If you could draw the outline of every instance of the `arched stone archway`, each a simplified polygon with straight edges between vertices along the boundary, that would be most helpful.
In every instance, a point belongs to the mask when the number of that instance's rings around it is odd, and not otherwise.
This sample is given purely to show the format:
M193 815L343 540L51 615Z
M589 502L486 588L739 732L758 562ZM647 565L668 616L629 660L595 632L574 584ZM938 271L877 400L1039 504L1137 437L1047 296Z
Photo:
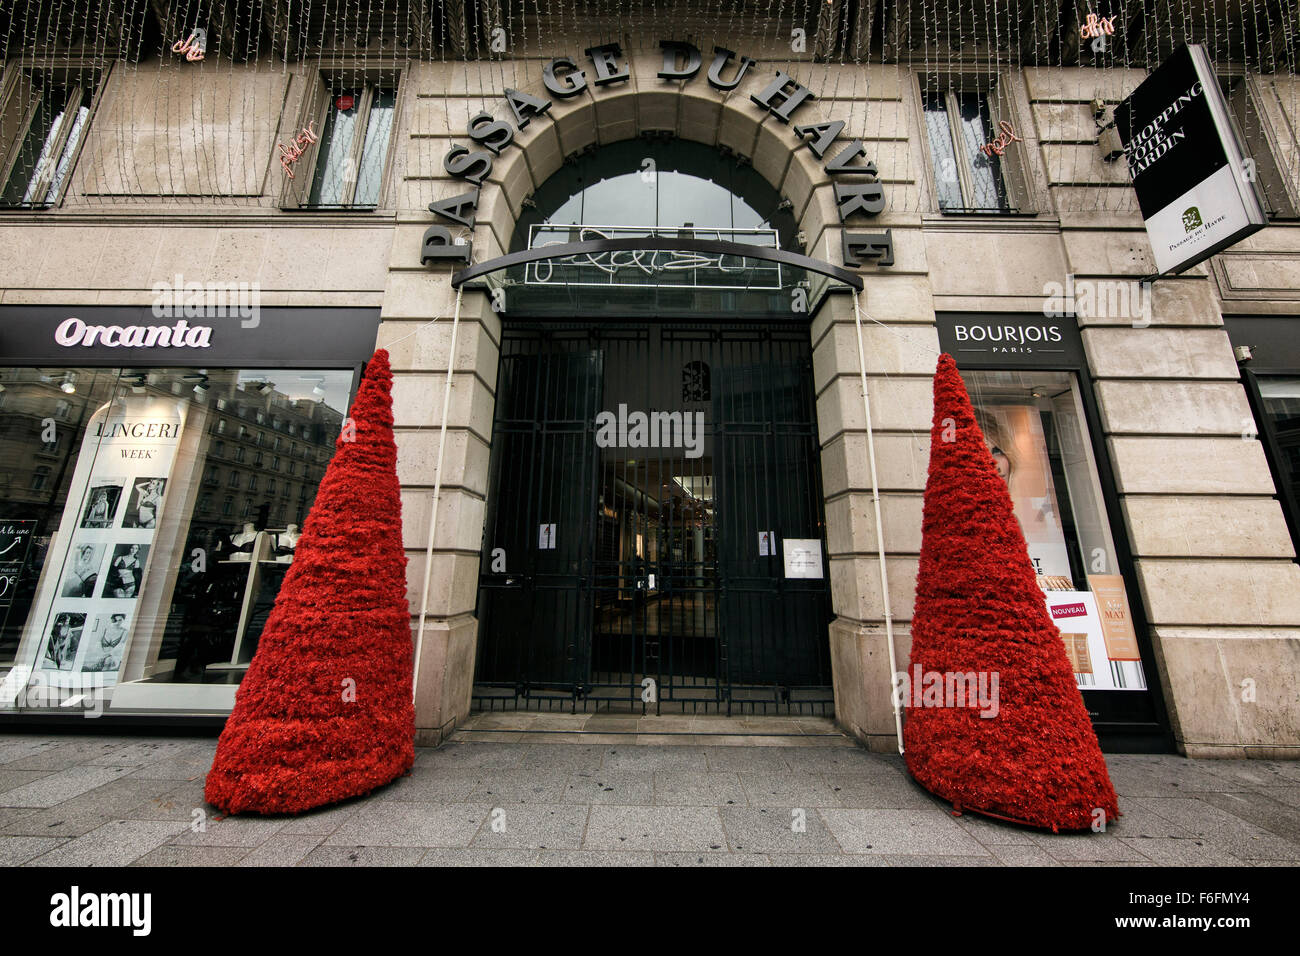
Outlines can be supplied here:
M474 609L481 544L500 323L484 293L461 294L456 354L450 356L450 322L416 329L416 321L449 314L457 296L450 287L451 266L417 269L420 228L430 221L426 212L401 215L379 341L394 344L395 388L430 395L417 405L423 413L398 423L399 468L403 473L413 615L423 616L423 647L417 682L417 720L422 742L436 743L469 712L477 631ZM534 118L497 158L480 191L474 229L451 228L473 242L473 260L479 262L506 254L523 202L574 153L650 133L722 147L747 160L790 204L809 255L833 262L839 259L843 233L832 184L820 160L788 125L749 99L770 84L774 70L759 63L729 92L711 88L702 74L689 82L659 80L660 56L630 56L626 83L587 89L569 99L548 96L537 81L520 89L552 102L544 118ZM828 527L836 525L828 542L835 621L830 634L838 719L856 735L889 750L893 739L890 680L879 622L883 614L865 471L866 433L851 300L838 296L827 303L810 324ZM910 489L896 504L905 510L919 504L915 461L926 449L897 431L926 432L929 410L927 356L907 355L902 370L909 376L895 416L877 424L877 455L904 455ZM439 152L421 157L422 171L432 178L432 199L452 197L472 187L440 169L444 149L468 140L454 132ZM911 603L915 560L891 561L890 591L896 615ZM430 505L439 445L445 454L436 528L430 541ZM511 117L502 82L481 105L497 119ZM446 444L439 426L449 358L453 367ZM909 286L908 295L933 336L929 297ZM890 358L884 365L869 359L867 374L898 372L897 343L888 343ZM900 264L909 272L925 272L919 242ZM799 122L812 124L828 118L815 101L797 115Z

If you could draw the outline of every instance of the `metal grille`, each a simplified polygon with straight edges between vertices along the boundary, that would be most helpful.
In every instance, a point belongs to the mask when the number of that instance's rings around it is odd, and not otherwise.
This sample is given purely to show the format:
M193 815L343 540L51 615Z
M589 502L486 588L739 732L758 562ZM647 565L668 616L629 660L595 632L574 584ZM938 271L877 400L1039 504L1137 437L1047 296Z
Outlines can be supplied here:
M474 699L478 708L824 714L832 711L827 629L832 615L824 554L824 522L807 325L551 325L506 324L503 336L478 608L481 630ZM816 577L786 577L786 541L801 545Z

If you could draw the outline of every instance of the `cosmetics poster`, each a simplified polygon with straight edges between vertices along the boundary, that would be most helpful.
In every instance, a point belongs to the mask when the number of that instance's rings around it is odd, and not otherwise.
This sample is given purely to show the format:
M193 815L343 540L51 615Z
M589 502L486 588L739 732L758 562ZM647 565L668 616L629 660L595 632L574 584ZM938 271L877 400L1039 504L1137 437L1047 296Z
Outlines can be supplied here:
M1121 661L1110 659L1101 610L1102 597L1092 591L1047 591L1044 596L1050 616L1060 631L1075 670L1076 684L1082 690L1146 690L1146 684L1140 661Z
M1037 409L1029 405L985 405L976 410L976 417L1000 475L1007 483L1015 516L1025 537L1029 554L1037 575L1071 577L1067 548L1061 524L1057 493L1048 456L1046 441Z

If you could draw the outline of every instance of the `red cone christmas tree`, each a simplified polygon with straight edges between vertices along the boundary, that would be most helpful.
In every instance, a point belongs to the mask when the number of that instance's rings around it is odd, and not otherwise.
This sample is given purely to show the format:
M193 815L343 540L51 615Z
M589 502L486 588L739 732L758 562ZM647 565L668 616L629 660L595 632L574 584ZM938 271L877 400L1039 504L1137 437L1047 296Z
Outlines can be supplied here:
M995 467L953 358L941 355L934 381L934 413L910 661L904 741L907 769L922 786L958 806L1058 831L1083 829L1118 816L1117 800L1059 632L1049 617L1006 486ZM963 707L960 674L969 688L972 673L984 694L966 693Z
M363 794L402 775L412 766L414 755L414 715L412 699L412 655L391 402L392 377L386 352L380 349L368 365L354 405L306 521L294 557L218 745L205 790L206 801L229 812L294 813Z

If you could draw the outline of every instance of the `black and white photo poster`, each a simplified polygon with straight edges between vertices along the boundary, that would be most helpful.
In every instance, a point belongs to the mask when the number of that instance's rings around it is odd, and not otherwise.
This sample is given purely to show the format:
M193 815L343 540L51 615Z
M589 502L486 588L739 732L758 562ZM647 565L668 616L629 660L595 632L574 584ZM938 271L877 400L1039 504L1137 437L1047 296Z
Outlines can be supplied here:
M1243 150L1234 130L1213 67L1202 45L1182 45L1115 109L1115 123L1122 142L1159 274L1182 272L1263 227L1268 221Z
M55 586L38 596L37 611L31 615L30 634L36 669L61 686L81 688L113 686L128 647L132 628L141 618L140 608L155 531L162 517L168 481L186 416L183 404L163 398L129 396L97 410L87 428L52 555L62 569Z

